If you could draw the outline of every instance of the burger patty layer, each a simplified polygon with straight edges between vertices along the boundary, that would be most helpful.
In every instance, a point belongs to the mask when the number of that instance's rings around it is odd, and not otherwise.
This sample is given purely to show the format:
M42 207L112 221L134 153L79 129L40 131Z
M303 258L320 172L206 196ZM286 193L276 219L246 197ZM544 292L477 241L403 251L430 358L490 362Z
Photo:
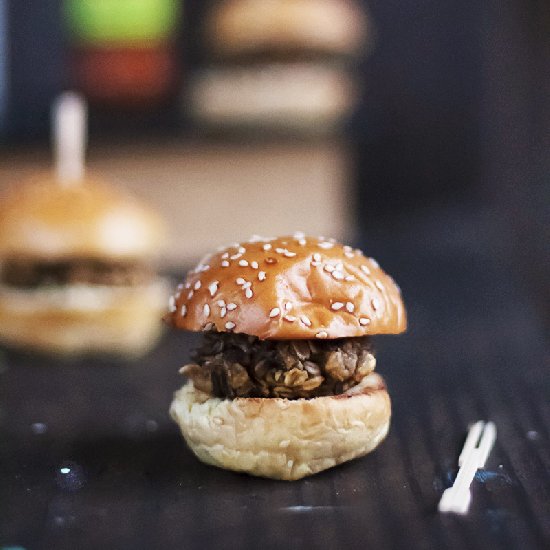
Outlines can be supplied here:
M152 271L149 267L138 262L109 261L86 258L76 258L68 260L48 261L41 261L26 259L8 259L3 262L0 277L0 281L5 285L22 288L33 288L50 285L65 285L84 284L114 286L134 286L149 283L152 279Z
M207 332L202 344L191 356L194 362L183 367L181 372L191 378L196 388L217 397L267 397L304 398L341 394L356 385L375 368L376 362L369 337L346 338L331 340L263 340L243 334Z

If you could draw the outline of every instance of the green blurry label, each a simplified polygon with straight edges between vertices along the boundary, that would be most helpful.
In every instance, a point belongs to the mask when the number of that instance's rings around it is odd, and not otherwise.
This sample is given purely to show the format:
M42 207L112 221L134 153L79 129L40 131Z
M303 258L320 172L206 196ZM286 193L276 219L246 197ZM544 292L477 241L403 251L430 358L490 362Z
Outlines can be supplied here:
M162 40L170 36L176 27L180 10L181 1L175 0L64 0L64 14L69 31L79 42L125 44L133 42Z

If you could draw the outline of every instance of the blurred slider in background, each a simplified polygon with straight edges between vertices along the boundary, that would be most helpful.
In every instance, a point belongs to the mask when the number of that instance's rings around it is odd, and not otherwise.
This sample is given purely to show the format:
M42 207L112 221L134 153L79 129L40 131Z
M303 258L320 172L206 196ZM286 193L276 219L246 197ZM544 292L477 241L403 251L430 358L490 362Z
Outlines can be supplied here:
M223 0L215 4L206 17L203 30L204 47L207 64L194 75L187 106L195 121L214 131L221 129L265 129L318 134L327 134L340 127L353 110L358 96L358 87L353 68L358 58L365 53L370 37L369 22L364 10L350 0Z
M165 281L154 270L155 260L166 239L164 223L155 212L120 189L85 171L84 160L86 117L85 103L77 94L65 93L55 104L53 126L54 145L56 154L55 171L35 174L22 182L14 182L0 202L0 342L11 346L64 355L103 353L134 357L144 354L156 343L161 332L160 316L164 311L168 292Z
M74 83L91 101L123 108L133 108L161 102L176 91L179 70L176 41L181 3L177 0L64 0L64 18L69 37L71 65Z

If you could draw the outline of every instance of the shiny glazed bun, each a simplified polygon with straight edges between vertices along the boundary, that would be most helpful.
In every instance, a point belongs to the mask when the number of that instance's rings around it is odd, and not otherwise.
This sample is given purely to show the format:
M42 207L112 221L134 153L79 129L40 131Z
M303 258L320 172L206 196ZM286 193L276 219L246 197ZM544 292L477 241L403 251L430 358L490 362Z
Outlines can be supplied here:
M213 50L222 55L229 56L260 52L268 52L274 54L278 52L308 51L344 55L355 54L364 43L367 30L367 19L363 11L351 1L345 0L231 0L220 3L214 10L207 21L206 30Z
M197 390L189 383L176 393L170 409L171 416L179 425L186 442L198 458L207 464L264 477L286 480L296 480L364 455L373 450L384 438L388 432L390 419L390 402L383 379L377 374L373 373L362 380L360 384L340 395L293 400L278 398L256 398L218 399Z
M111 259L143 259L158 251L164 239L164 226L158 216L124 193L98 180L90 179L73 186L61 186L52 175L42 174L17 187L0 201L0 258L9 256L58 259L76 257Z
M297 235L265 240L258 239L228 247L204 258L170 299L170 312L164 319L177 328L195 331L215 329L219 332L233 331L250 335L263 339L289 339L338 338L380 334L396 334L406 330L406 314L400 291L393 279L383 271L375 260L364 256L361 251L329 240Z

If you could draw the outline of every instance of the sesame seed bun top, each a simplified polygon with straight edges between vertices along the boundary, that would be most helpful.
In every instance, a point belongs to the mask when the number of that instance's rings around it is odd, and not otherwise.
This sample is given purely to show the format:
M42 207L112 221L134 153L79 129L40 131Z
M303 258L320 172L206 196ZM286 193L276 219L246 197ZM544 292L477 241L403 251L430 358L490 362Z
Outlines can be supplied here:
M165 235L164 223L156 214L126 193L99 180L91 178L70 186L61 186L52 174L39 174L30 180L17 185L0 201L0 257L27 257L35 259L68 259L72 258L125 259L145 259L160 249Z
M262 339L298 339L356 337L371 334L396 334L406 330L406 313L399 288L390 276L382 270L374 259L365 257L361 251L338 243L331 239L307 237L301 234L271 239L254 239L245 243L237 243L205 257L178 287L176 293L170 298L169 312L164 319L174 327L194 331L215 329L220 332L232 331L252 335Z

